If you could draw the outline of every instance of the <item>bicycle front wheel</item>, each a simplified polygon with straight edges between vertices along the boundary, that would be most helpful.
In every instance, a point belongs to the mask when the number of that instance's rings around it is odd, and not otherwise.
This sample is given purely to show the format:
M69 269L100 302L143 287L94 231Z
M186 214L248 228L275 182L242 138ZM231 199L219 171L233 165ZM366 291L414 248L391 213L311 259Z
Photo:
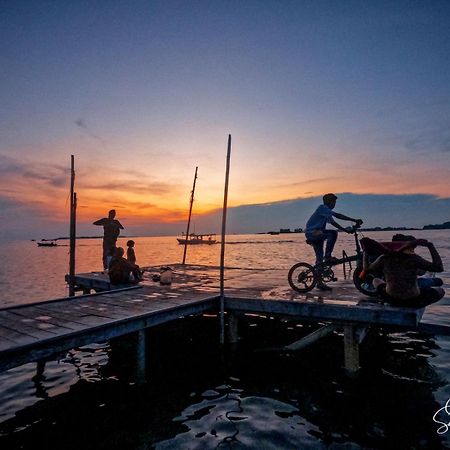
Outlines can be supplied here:
M311 291L315 287L318 280L313 266L307 263L301 262L291 267L288 274L288 282L292 289L300 293L305 293Z

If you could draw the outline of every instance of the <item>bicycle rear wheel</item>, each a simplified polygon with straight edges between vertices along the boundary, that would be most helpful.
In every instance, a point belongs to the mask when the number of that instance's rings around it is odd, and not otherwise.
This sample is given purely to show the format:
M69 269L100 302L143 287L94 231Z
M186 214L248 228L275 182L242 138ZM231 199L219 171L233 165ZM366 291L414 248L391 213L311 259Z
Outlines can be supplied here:
M304 293L308 292L314 288L318 280L313 266L309 264L304 262L300 262L291 267L288 274L288 282L292 289L300 293Z
M362 266L357 266L353 274L353 281L356 288L362 293L368 296L376 297L378 294L370 279L366 275L365 279L360 277L362 270Z

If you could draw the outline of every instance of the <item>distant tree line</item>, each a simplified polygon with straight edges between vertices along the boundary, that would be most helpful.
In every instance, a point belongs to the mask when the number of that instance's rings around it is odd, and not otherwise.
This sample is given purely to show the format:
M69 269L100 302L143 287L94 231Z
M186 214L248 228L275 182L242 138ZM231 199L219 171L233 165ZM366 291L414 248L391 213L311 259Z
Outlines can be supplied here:
M450 221L448 221L441 224L430 225L426 225L422 228L425 230L442 229L450 229Z

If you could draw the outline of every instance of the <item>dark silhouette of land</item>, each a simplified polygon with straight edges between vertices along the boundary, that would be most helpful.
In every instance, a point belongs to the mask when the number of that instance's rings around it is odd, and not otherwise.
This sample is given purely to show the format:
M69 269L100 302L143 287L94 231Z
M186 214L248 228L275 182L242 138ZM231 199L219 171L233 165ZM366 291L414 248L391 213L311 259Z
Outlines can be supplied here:
M425 230L445 229L450 229L450 221L439 224L431 225L426 225L422 228Z

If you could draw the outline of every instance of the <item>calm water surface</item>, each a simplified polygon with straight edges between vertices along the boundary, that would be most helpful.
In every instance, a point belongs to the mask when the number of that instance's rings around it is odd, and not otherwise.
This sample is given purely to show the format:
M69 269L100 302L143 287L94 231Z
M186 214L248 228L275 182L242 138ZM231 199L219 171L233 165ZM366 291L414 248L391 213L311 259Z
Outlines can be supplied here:
M288 343L314 329L310 325L259 318L249 318L239 347L223 355L214 337L218 329L216 317L203 317L151 329L148 338L148 383L140 387L134 383L133 341L129 338L78 348L47 364L43 377L35 377L36 364L28 364L0 374L0 448L51 448L117 449L174 448L254 448L258 449L341 448L450 448L449 432L438 436L432 416L450 397L450 342L449 338L415 333L372 333L361 348L362 374L356 379L349 379L342 371L342 337L335 334L294 356L253 351L258 348ZM4 264L0 267L1 307L66 296L64 277L68 270L68 247L39 248L32 242L0 243ZM304 244L304 235L234 235L227 238L226 265L237 267L289 268L297 260L313 260L311 248ZM143 266L181 262L182 249L173 237L135 238L138 263ZM77 241L77 272L101 270L101 239ZM446 269L443 275L447 290L450 282L450 231L418 231L414 235L432 240L442 255ZM188 263L218 265L220 248L216 245L188 248ZM447 298L428 309L427 318L439 323L447 318L449 302ZM340 235L336 253L353 250L351 235ZM389 240L392 232L365 233L379 240Z

